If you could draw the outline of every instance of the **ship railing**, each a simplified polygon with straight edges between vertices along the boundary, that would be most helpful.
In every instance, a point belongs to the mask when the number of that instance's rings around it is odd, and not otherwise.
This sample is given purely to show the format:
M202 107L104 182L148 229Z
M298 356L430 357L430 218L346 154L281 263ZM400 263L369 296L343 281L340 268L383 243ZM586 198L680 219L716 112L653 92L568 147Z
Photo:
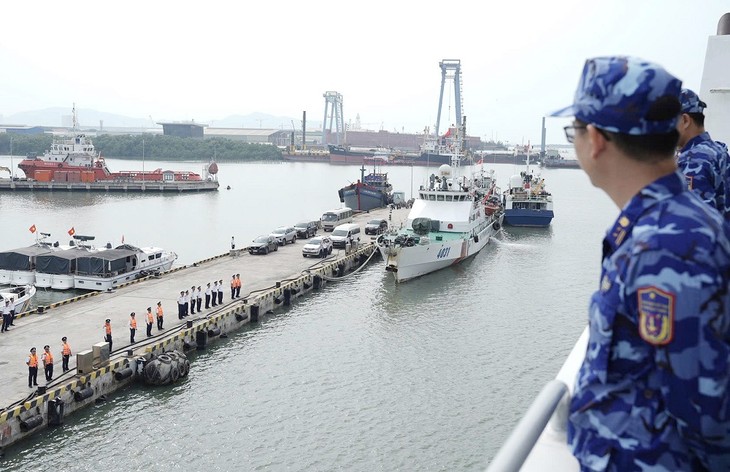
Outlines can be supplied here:
M579 465L571 453L567 441L567 424L572 387L585 354L589 330L585 328L556 377L545 385L488 466L487 472L538 471L553 471L570 472L579 470Z

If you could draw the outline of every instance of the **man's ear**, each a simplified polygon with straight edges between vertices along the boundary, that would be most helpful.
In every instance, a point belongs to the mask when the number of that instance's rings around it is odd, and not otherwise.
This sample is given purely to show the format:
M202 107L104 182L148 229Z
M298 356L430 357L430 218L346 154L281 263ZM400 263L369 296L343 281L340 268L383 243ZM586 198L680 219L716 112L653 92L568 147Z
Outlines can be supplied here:
M608 141L604 135L593 125L589 124L587 127L586 131L588 135L588 141L591 147L590 150L590 156L592 159L596 159L607 149Z

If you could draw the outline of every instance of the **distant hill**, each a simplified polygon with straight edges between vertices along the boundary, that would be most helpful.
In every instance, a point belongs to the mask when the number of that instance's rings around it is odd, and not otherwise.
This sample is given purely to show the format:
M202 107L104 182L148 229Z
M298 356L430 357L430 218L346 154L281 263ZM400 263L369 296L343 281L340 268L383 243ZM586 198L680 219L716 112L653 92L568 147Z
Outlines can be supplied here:
M258 112L245 115L233 115L220 119L203 120L195 119L196 122L219 128L245 128L292 129L292 120L296 129L301 129L301 117L297 118L282 116L275 116ZM87 128L99 128L102 119L104 127L117 127L148 128L158 126L156 122L171 121L184 121L182 120L175 120L144 118L138 118L103 112L97 110L78 108L77 113L80 126ZM0 124L26 125L31 126L71 127L71 108L58 107L29 111L0 117ZM322 122L307 122L307 129L321 129Z

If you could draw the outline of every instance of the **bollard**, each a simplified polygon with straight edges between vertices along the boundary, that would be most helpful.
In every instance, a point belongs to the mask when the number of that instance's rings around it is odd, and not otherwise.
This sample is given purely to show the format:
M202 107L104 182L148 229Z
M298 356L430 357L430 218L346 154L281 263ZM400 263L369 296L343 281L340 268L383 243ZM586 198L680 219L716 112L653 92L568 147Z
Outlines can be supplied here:
M193 321L191 320L187 320L186 323L186 327L188 328L192 328L193 326Z
M45 307L40 305L38 306L37 307L37 313L39 314L43 314L45 309Z

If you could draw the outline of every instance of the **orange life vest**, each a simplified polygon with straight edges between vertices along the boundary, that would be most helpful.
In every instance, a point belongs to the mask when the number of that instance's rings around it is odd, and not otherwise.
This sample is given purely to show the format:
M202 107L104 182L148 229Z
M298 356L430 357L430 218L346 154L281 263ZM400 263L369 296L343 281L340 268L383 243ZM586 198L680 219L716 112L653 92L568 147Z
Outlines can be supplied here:
M53 364L53 357L51 353L49 352L44 352L44 358L43 360L45 365L49 365Z
M71 355L71 349L68 343L63 343L63 347L62 352L63 355Z
M237 280L233 279L231 281L231 288L236 288L237 284L236 285L236 281Z
M236 281L236 287L239 288L241 287L241 282L240 278L237 278Z
M162 306L158 306L156 310L157 316L159 318L163 318L163 310Z
M38 359L36 354L31 354L29 357L29 364L28 362L29 367L37 367L38 365Z
M109 323L105 323L105 330L108 335L112 333L111 324Z
M147 322L148 324L152 324L154 319L151 311L148 311L147 314Z
M130 326L132 329L136 329L137 327L137 325L136 318L130 318Z

